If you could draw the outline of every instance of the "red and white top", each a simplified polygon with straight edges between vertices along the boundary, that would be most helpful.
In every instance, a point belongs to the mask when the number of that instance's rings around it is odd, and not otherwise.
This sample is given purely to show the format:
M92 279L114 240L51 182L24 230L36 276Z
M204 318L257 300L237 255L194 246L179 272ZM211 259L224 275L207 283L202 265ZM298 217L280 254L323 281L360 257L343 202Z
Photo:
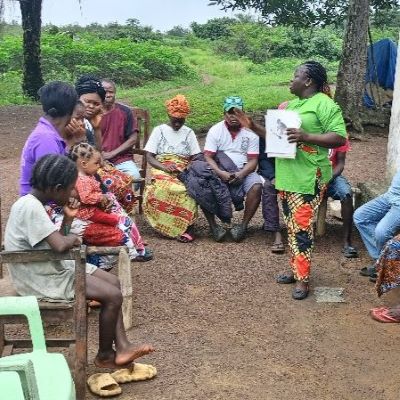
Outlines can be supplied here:
M223 151L228 156L229 156L236 166L240 169L242 169L244 165L248 160L248 158L258 158L259 152L259 139L257 135L248 129L243 128L238 132L234 134L229 131L225 121L221 121L210 128L206 138L204 149L205 153L215 154L218 151Z

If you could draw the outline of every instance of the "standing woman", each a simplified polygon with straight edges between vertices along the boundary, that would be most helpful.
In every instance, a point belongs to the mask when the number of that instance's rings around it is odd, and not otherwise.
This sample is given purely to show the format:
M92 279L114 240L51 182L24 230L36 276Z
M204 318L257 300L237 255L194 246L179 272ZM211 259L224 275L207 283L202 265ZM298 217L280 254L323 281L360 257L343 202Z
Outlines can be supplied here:
M311 253L314 245L313 228L313 219L326 190L327 185L332 178L332 168L328 156L328 149L344 145L346 141L346 132L345 125L340 107L332 100L328 83L326 70L320 63L313 61L307 61L296 69L289 89L297 98L288 102L286 109L298 112L302 122L300 129L291 128L287 129L288 141L292 143L297 143L297 151L295 159L276 158L276 188L280 193L285 221L288 229L288 242L291 252L290 264L292 272L277 276L277 282L283 284L296 283L291 296L298 301L307 297L309 292L309 281L311 265ZM248 122L248 127L261 136L265 136L265 129L247 118Z
M106 92L98 78L91 74L87 74L80 77L77 81L75 87L79 97L79 100L85 105L85 115L84 113L87 141L101 152L102 146L102 134L100 126L103 112L103 104L105 100Z
M74 108L77 102L77 94L73 86L60 81L53 81L40 88L38 93L44 114L39 120L36 126L26 141L22 151L21 158L19 188L19 195L23 196L31 192L31 187L30 181L34 164L39 159L45 155L49 154L66 155L66 144L69 134L66 128L70 122Z

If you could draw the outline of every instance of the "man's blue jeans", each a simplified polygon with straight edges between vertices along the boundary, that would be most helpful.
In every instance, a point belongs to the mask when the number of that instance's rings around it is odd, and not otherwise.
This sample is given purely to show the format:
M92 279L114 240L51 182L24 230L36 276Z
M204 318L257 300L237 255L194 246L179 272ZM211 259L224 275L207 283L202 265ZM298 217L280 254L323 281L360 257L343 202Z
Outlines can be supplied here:
M390 201L390 197L386 193L363 205L355 211L353 218L356 226L366 247L369 254L374 260L378 259L381 250L387 241L393 237L400 229L400 207L395 205Z

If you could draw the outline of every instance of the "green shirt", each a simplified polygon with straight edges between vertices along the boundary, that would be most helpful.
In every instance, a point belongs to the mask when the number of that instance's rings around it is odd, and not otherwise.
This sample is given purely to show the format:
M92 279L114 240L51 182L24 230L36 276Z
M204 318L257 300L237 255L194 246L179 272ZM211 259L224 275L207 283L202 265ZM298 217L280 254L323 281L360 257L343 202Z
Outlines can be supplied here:
M295 159L276 158L276 188L279 190L305 194L315 194L315 185L318 169L321 174L321 179L323 183L328 183L332 177L332 168L328 156L329 149L312 144L302 143L298 145ZM306 133L319 135L330 132L333 132L343 137L346 137L346 129L340 107L329 97L322 93L318 93L309 98L303 99L295 99L289 102L286 108L288 110L296 111L299 115L302 121L301 127Z

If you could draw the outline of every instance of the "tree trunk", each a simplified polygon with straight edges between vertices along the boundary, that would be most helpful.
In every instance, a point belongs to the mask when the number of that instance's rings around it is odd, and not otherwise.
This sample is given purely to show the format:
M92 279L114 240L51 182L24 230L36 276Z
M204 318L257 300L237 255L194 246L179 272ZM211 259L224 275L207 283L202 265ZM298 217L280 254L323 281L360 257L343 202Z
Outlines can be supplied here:
M391 116L389 132L387 152L387 169L386 173L388 180L392 181L391 180L397 171L400 165L400 47L398 47L395 78L395 83L393 95L393 99L391 111Z
M354 129L362 132L363 128L361 122L360 114L362 107L362 100L365 88L365 76L367 56L368 31L369 15L369 0L350 0L349 5L347 23L341 60L337 77L337 86L335 99L342 109L345 119L351 123Z
M41 29L41 12L42 0L19 0L22 18L23 38L23 80L22 87L24 94L35 100L38 100L38 89L44 85L41 68L41 49L40 45Z

